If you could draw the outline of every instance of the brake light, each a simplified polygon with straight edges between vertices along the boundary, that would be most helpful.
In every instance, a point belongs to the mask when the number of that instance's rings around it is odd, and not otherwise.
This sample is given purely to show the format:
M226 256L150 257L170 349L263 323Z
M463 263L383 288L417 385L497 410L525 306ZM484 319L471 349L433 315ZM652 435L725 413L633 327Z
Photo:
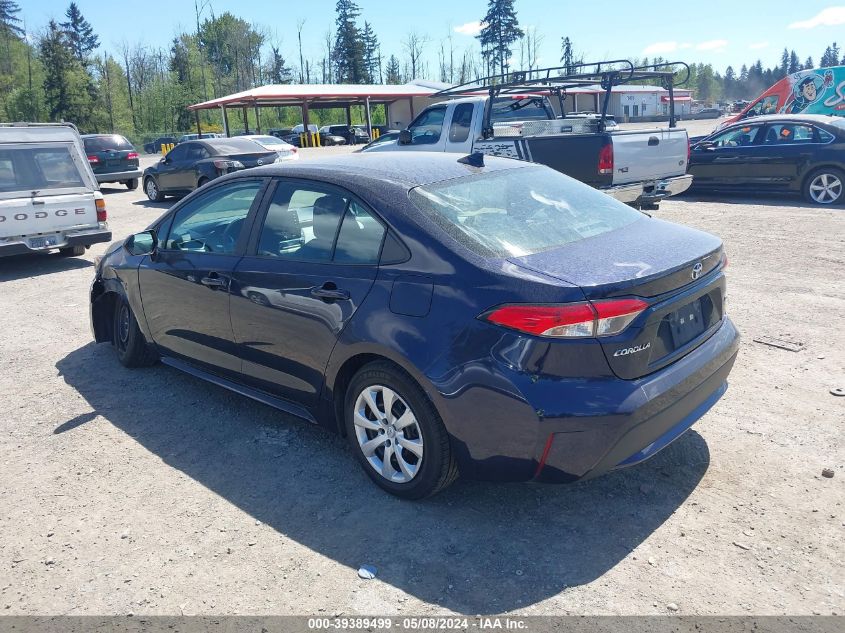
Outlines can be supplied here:
M598 170L598 174L613 174L614 166L614 159L612 142L609 142L601 148L599 155Z
M729 260L727 255L723 250L721 258L721 267L724 271L728 266Z
M97 164L100 162L97 156L95 155L90 155L86 157L88 158L87 159L90 164Z
M691 146L690 141L688 136L687 138L687 164L688 166L691 158Z
M127 155L127 159L131 160L140 158L139 157L139 154L136 152L131 152Z
M539 336L559 338L587 338L616 335L621 332L644 310L648 307L647 303L638 299L616 299L601 301L553 305L539 305L521 304L501 306L485 314L481 317L489 322L521 332Z
M95 200L96 212L98 222L105 222L107 219L107 214L105 200L100 198Z

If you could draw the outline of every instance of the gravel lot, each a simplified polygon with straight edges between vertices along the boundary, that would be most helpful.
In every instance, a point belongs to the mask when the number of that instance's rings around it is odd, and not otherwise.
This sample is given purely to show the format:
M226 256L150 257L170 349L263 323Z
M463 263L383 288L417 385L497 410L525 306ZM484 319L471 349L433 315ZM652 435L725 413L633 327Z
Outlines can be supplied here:
M518 612L524 614L828 614L845 612L844 401L829 392L845 385L845 210L813 208L796 199L733 200L688 198L664 202L657 216L708 230L723 237L730 257L728 310L745 337L727 395L684 437L645 465L572 486L507 485L460 482L438 497L421 503L405 503L380 492L359 468L341 440L274 410L162 366L133 371L120 367L110 348L90 341L87 293L99 244L79 259L55 255L0 259L0 561L0 614L400 614ZM149 204L140 191L105 188L111 225L116 238L144 228L170 204ZM801 342L803 351L791 352L752 342L763 334ZM379 568L376 580L360 580L355 571L366 562ZM822 478L823 468L833 468L835 478Z

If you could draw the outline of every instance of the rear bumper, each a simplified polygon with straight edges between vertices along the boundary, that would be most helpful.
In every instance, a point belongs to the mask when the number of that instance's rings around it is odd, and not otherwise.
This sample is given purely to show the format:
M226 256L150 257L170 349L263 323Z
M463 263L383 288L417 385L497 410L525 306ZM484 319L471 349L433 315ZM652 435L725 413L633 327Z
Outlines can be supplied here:
M133 170L118 172L95 174L96 179L98 183L106 183L121 182L133 179L140 179L142 176L142 171L138 168Z
M637 201L643 196L643 185L640 183L633 183L599 189L615 199L627 204L635 203Z
M693 177L690 173L685 175L656 181L645 184L642 196L639 202L642 204L654 204L668 197L678 195L689 189L693 181Z
M88 230L68 231L55 235L55 243L48 246L35 248L31 247L29 240L25 239L19 241L0 243L0 257L45 252L61 248L67 248L80 245L89 246L95 243L108 242L112 241L112 232L106 228Z

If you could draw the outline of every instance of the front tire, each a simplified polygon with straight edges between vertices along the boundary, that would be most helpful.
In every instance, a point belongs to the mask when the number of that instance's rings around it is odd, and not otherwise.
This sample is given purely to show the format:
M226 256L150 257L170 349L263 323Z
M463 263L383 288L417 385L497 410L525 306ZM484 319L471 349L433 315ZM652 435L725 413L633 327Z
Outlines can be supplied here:
M151 365L158 361L154 350L147 344L128 303L124 297L119 297L115 302L113 329L113 345L116 351L118 358L122 365L129 368L143 367Z
M389 362L381 361L366 365L352 379L346 391L344 413L347 436L356 458L373 482L387 492L404 499L419 499L433 495L448 487L458 476L457 466L452 452L448 434L435 407L412 378L399 367Z
M147 177L144 183L144 190L149 200L155 202L160 202L164 200L164 196L159 189L157 183L153 177Z
M835 205L845 203L845 173L835 167L816 169L806 178L803 189L805 198L811 203L821 205Z

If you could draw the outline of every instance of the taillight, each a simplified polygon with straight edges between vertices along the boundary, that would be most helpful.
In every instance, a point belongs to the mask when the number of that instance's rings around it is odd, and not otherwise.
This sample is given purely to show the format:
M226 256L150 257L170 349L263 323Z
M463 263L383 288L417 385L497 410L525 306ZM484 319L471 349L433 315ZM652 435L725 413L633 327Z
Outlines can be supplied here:
M95 155L90 155L86 157L88 158L87 159L90 164L97 164L100 162L97 156Z
M107 214L105 200L103 199L96 199L95 202L97 218L98 222L105 222L107 219Z
M689 165L691 157L691 146L690 141L688 136L687 139L687 165Z
M617 335L621 332L644 310L648 307L647 303L638 299L615 299L602 301L552 305L513 304L499 307L485 314L481 317L489 322L518 331L539 336L559 338L588 338Z
M722 253L721 260L721 267L723 270L727 268L729 261L727 254L723 251Z
M137 159L139 158L139 154L136 152L130 152L127 156L126 158L130 160Z
M598 172L600 174L613 174L614 166L613 144L609 142L601 148L599 153Z

